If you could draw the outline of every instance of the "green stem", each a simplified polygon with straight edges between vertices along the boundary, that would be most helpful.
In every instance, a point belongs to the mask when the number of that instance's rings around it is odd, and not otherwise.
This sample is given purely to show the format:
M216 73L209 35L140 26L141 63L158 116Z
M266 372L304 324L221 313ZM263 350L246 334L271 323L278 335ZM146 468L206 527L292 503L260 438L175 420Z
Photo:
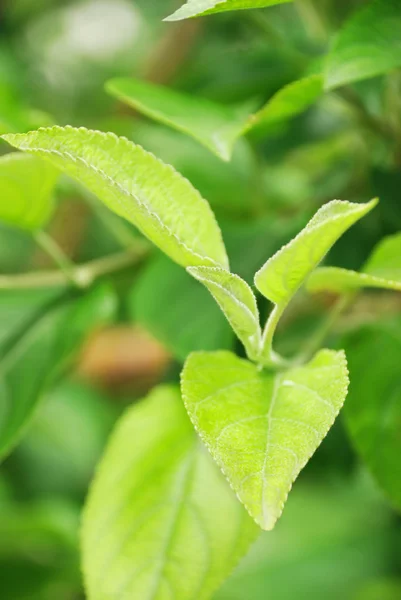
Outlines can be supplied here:
M75 286L80 287L79 283L75 278L74 272L75 266L73 262L68 257L54 239L49 236L45 231L38 231L34 233L34 239L39 246L47 255L51 257L54 263L59 266L62 272Z
M264 366L277 368L278 367L284 367L289 365L288 361L276 353L273 348L273 338L278 324L284 311L285 307L280 307L279 305L275 305L268 318L262 335L262 347L259 360L260 364Z
M319 42L323 43L327 42L330 34L328 24L320 9L315 4L314 0L297 0L296 5L297 9L311 36Z
M0 290L45 288L52 287L58 287L70 284L77 285L81 288L86 288L93 284L100 277L112 274L133 266L137 264L147 256L150 247L144 243L129 250L99 259L80 265L73 265L73 270L68 275L63 271L41 271L18 275L0 276Z

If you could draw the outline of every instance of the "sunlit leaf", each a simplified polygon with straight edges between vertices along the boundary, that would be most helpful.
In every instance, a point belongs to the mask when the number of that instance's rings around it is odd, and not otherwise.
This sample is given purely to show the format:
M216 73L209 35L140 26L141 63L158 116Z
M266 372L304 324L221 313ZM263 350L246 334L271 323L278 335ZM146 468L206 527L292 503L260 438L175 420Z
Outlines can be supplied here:
M401 66L401 47L399 34L401 26L401 8L398 0L374 0L355 13L345 24L335 41L327 60L326 69L326 88L335 88L353 82L383 74L393 70Z
M401 321L398 317L387 322L371 324L347 335L341 342L346 347L349 363L351 384L349 397L346 404L345 419L352 440L357 450L392 504L401 510L401 467L400 463L401 449L401 378L400 374L401 354Z
M184 5L173 14L165 19L167 21L175 21L193 17L227 11L246 9L258 9L270 6L291 2L294 0L188 0L186 4Z
M34 230L43 226L50 217L53 207L53 191L59 173L53 166L37 157L13 152L0 158L0 221L27 230Z
M138 80L125 78L113 80L107 83L107 91L145 115L153 119L191 136L224 160L229 160L236 140L241 136L250 113L250 108L246 106L234 108L184 94L164 87Z
M355 204L348 202L335 200L323 206L315 215L304 229L294 239L275 254L255 275L255 284L258 290L269 300L275 304L264 333L263 348L263 354L266 361L272 360L274 356L271 348L272 340L277 323L286 307L298 289L309 275L344 232L376 206L377 201L373 200L366 204Z
M77 353L82 342L92 329L110 320L116 311L116 300L113 292L106 285L94 289L86 295L76 300L57 299L30 323L22 329L18 328L15 334L5 346L0 357L0 456L7 454L17 442L39 403L46 386L50 383L58 368Z
M208 267L188 267L188 272L196 279L205 285L205 286L211 293L226 316L233 329L246 348L249 358L256 360L260 352L261 336L259 314L255 297L251 289L245 281L238 276L231 273L223 269Z
M194 353L188 358L182 374L182 393L187 410L193 424L240 499L256 522L264 529L272 529L280 515L293 482L328 432L343 404L347 391L348 381L346 361L344 353L322 350L308 365L275 374L261 371L254 365L228 352L206 353Z
M259 530L238 501L214 462L200 443L185 412L179 392L176 388L162 387L155 389L147 399L127 412L116 428L96 476L85 511L83 529L83 559L88 599L126 600L136 598L187 600L207 600L225 579L256 537Z
M175 261L185 266L200 265L229 266L220 230L209 205L191 185L171 167L161 162L151 154L124 138L82 128L54 127L26 134L6 135L2 137L12 145L46 159L90 189L113 211L134 224L150 239Z
M344 269L332 267L323 267L315 270L311 275L307 283L307 287L309 291L314 292L325 290L339 293L356 290L367 287L374 288L389 289L401 291L401 234L397 234L384 238L377 246L369 259L360 272Z

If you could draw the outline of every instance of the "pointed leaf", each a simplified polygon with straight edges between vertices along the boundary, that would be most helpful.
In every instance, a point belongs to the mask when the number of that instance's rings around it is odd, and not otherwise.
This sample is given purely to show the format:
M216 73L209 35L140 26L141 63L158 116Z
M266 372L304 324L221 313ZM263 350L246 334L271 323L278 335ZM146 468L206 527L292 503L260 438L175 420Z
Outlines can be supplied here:
M14 152L0 158L0 221L27 230L34 230L43 226L51 215L53 207L53 199L52 195L58 176L58 171L50 164L36 157Z
M363 268L361 273L350 270L332 267L323 267L314 271L307 282L307 287L309 291L314 292L325 290L339 293L356 290L366 287L389 289L401 291L401 234L394 234L396 235L386 237L380 242Z
M234 331L243 344L249 357L256 361L260 353L261 339L261 334L258 309L255 296L247 283L238 276L231 273L223 269L208 267L188 267L187 270L193 277L205 285L213 296L223 312L226 316Z
M187 0L187 3L184 5L173 14L165 19L165 21L176 21L188 18L221 12L245 9L258 9L270 6L291 2L294 0Z
M127 411L117 426L102 461L90 493L84 516L83 533L83 558L88 600L122 600L141 599L208 600L231 571L258 534L258 529L237 500L211 458L199 442L185 412L179 392L176 388L159 387L143 402Z
M12 145L46 159L90 189L113 211L134 224L151 240L175 261L185 266L196 265L217 265L227 268L228 262L220 230L210 207L190 183L169 166L164 164L142 148L123 138L119 138L113 134L68 127L54 127L25 134L10 134L2 137Z
M250 117L249 122L246 128L247 131L258 126L266 126L276 124L285 121L302 113L314 103L323 94L323 79L321 75L312 75L293 82L278 91L261 110Z
M276 305L270 317L264 333L263 346L263 355L266 361L272 360L273 354L271 348L275 328L284 310L298 289L342 234L377 205L377 201L373 200L366 204L356 204L335 200L323 206L315 215L304 229L295 238L272 257L265 264L255 275L255 284L257 288L265 297Z
M401 7L398 0L376 0L364 6L347 21L338 36L328 57L326 67L326 87L330 89L354 82L386 73L401 66L401 47L399 34L401 27Z
M190 96L164 87L138 80L125 78L108 81L106 88L108 92L147 116L153 119L191 136L226 162L230 159L235 142L241 136L250 113L249 106L237 107L224 106L208 100Z
M74 301L67 298L53 300L52 304L45 305L42 315L36 314L34 319L22 329L17 328L14 336L9 336L8 343L1 349L0 362L0 458L8 453L17 442L31 418L41 399L44 389L51 381L58 368L68 359L75 355L86 336L92 329L109 321L116 311L116 301L113 291L106 286L101 286L92 290L86 295Z
M272 529L281 512L293 482L328 432L343 404L347 392L348 380L345 353L323 350L306 366L291 369L278 374L263 372L250 362L240 359L228 352L206 353L194 353L188 358L182 374L182 393L189 416L198 432L250 514L263 529Z

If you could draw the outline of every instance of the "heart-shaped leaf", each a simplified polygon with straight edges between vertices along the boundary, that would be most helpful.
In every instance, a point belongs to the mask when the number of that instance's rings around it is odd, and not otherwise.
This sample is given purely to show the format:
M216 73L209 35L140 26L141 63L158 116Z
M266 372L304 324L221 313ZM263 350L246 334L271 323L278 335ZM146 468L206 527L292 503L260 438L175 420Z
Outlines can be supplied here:
M213 296L228 320L236 334L243 344L250 359L257 360L260 353L261 345L261 334L259 316L256 299L249 285L241 278L223 269L208 267L188 267L187 269L190 274L199 281L204 284Z
M100 198L111 210L134 224L151 240L175 261L184 266L203 265L228 267L228 261L220 230L210 207L190 183L169 166L164 164L153 155L124 138L119 138L113 134L68 127L53 127L26 134L9 134L2 137L12 145L49 161L84 185Z
M173 14L165 19L165 21L176 21L198 16L221 12L245 9L258 9L285 3L291 2L294 0L187 0L186 4L184 5Z
M210 456L200 443L186 414L178 388L162 387L155 389L147 399L127 411L117 426L100 466L90 493L84 516L83 531L83 558L88 600L122 600L141 599L208 600L247 550L250 544L258 536L258 529L236 498Z
M396 234L385 238L378 244L371 256L360 272L344 269L332 267L323 267L315 270L311 275L307 283L308 290L312 292L316 292L324 290L338 293L345 292L351 292L366 287L397 290L401 292L401 234Z
M182 394L190 418L202 439L250 514L263 529L271 530L280 515L293 482L330 429L345 400L348 384L348 376L345 356L343 352L323 350L307 365L276 374L262 371L250 362L238 358L229 352L195 353L188 358L182 374Z
M43 226L51 215L53 207L53 199L52 194L57 180L58 172L53 166L39 158L14 152L0 158L0 221L27 230L34 230Z
M272 342L276 326L283 312L294 295L305 280L324 257L328 251L344 232L376 206L378 200L373 200L366 204L357 204L344 201L334 200L321 208L302 231L294 239L275 254L255 275L255 284L258 290L269 300L274 303L275 307L270 316L263 335L263 343L262 360L268 364L276 360L272 347Z

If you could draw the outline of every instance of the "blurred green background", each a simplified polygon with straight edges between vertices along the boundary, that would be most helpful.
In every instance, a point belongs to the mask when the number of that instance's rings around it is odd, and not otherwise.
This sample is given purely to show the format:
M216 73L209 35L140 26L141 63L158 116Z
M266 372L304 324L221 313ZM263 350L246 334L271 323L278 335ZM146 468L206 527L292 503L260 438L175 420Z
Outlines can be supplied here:
M221 225L234 271L250 282L256 269L299 230L318 207L332 198L366 201L380 195L380 207L343 237L327 258L328 264L358 269L380 238L401 230L401 152L372 126L376 116L401 131L401 74L397 72L352 86L352 102L333 91L304 114L271 130L255 129L249 143L243 139L237 146L231 163L223 163L191 139L139 116L104 93L104 84L110 77L131 75L224 103L264 102L285 84L313 71L340 25L364 0L320 0L242 14L234 13L174 24L161 21L181 3L174 0L3 0L0 4L0 130L21 132L52 123L91 127L127 136L175 167L191 181L211 203ZM177 381L180 366L190 350L232 348L235 343L224 318L203 287L154 249L139 265L116 276L111 282L118 295L112 322L86 339L73 369L56 377L19 446L0 468L0 600L78 600L83 597L78 551L80 511L95 467L115 421L127 404L137 400L159 381ZM283 516L273 533L265 534L216 596L216 600L322 600L401 600L401 518L350 444L345 417L341 417L294 487ZM349 403L394 395L401 404L401 300L393 293L364 293L333 334L330 344L348 349L352 381ZM111 232L101 208L72 181L62 178L57 187L57 210L47 230L74 261L83 262L116 252L125 233L117 219ZM328 296L312 298L299 294L279 331L279 346L285 354L292 354L312 331L315 322L334 301ZM0 273L7 274L50 268L51 262L26 234L0 224ZM12 305L18 327L34 314L36 298L23 297L20 311L15 299L10 303L0 291L0 323L5 332L12 324ZM376 360L378 346L382 357L392 356L391 370ZM393 468L401 483L401 458L393 456ZM401 415L391 423L401 439ZM21 378L33 367L28 363L20 366ZM262 315L268 310L261 301ZM10 151L3 143L0 152Z

